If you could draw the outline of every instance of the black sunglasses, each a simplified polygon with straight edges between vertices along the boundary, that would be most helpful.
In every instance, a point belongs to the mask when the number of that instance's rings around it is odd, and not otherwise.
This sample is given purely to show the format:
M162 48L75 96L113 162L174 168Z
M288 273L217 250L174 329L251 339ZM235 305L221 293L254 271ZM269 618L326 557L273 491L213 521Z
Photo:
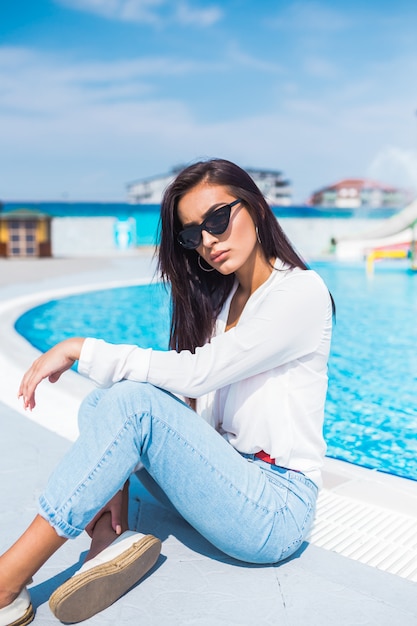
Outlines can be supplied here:
M219 208L209 215L206 218L200 225L188 227L180 231L177 237L178 242L186 249L191 250L198 248L202 240L202 231L204 230L213 235L219 235L224 233L228 227L231 213L231 208L242 201L240 198L228 204L224 205Z

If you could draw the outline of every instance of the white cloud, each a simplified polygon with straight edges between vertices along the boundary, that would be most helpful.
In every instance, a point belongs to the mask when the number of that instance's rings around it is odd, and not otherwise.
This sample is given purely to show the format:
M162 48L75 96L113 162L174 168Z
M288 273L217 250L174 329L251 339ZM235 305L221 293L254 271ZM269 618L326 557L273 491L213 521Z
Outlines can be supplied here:
M223 15L223 11L217 6L210 6L202 8L196 7L185 1L179 2L170 2L170 0L55 0L55 2L70 9L91 13L109 19L127 22L157 25L172 21L184 25L193 25L203 27L211 26L219 21Z
M200 9L191 7L187 2L176 3L175 11L176 19L179 23L184 25L211 26L221 20L223 16L223 11L217 6L208 7Z
M330 32L338 32L350 27L354 23L351 15L346 12L341 11L319 2L309 1L302 2L285 3L285 6L276 17L272 16L268 21L268 24L273 27L292 31L296 33L299 31L310 31L315 33Z
M109 61L82 61L72 62L27 49L15 48L0 48L0 111L14 110L17 116L20 112L59 115L62 111L76 106L83 107L93 103L104 106L106 102L140 100L145 96L150 96L158 90L158 79L168 76L183 76L221 70L223 65L196 62L191 60L174 59L170 57L145 57L125 60Z
M131 22L146 23L154 24L159 22L160 19L157 12L160 6L164 4L166 0L55 0L55 2L70 9L94 14L109 19Z
M233 65L246 64L249 84L253 76L250 67L258 74L255 59L230 55L219 68L208 62L203 66L193 61L153 57L114 61L73 61L54 55L18 48L0 48L0 170L2 177L1 198L26 197L56 198L66 189L72 198L107 199L124 196L124 184L129 180L162 172L178 162L187 162L201 156L225 156L245 166L280 168L295 184L296 199L305 199L313 190L337 179L353 175L371 175L367 170L370 163L376 177L391 183L384 146L391 145L404 152L411 150L415 125L412 87L386 91L385 86L358 82L345 83L324 93L303 88L302 81L281 90L277 86L274 99L260 97L249 113L242 114L238 106L231 113L200 122L198 105L180 89L166 97L161 96L159 78L174 74L192 76L196 85L203 71L233 71ZM391 153L390 168L396 159L398 168L416 167L412 159L401 161L401 155ZM414 61L400 60L405 77L413 75ZM272 78L280 83L279 67L269 67L263 69L277 72ZM389 72L395 72L394 62Z
M238 43L234 42L230 44L228 51L228 58L233 63L252 70L269 73L281 74L285 72L284 66L273 60L260 58L250 54L246 50L242 50Z

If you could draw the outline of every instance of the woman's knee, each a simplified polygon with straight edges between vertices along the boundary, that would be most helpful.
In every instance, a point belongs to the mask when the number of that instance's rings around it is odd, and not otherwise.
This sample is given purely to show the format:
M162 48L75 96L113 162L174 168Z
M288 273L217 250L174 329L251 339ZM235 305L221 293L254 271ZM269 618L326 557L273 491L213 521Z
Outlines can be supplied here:
M90 425L95 419L99 420L103 419L103 415L111 412L113 421L116 421L118 415L123 419L127 415L131 416L135 414L149 412L152 404L152 399L159 393L163 393L161 390L148 383L144 383L126 380L122 380L107 388L96 389L89 393L83 401L80 407L78 418L79 431L82 432L87 424Z
M87 424L93 419L96 408L101 399L105 393L109 390L105 389L93 389L83 400L79 408L78 415L78 427L80 432L82 432Z
M131 414L149 412L152 403L152 399L159 390L149 383L122 380L111 387L107 389L107 394L104 400L107 404L118 406L123 412L127 412Z

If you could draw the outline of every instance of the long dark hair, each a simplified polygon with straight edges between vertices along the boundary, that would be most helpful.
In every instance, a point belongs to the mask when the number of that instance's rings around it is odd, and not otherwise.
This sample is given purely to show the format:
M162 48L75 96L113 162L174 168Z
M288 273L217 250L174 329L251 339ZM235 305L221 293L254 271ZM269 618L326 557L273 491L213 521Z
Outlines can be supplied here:
M230 194L240 199L251 215L254 222L258 228L260 244L266 259L279 258L291 267L308 268L304 262L291 245L261 192L251 177L240 167L229 161L220 158L198 162L185 168L168 187L163 196L159 229L159 241L158 264L162 279L171 286L171 315L170 348L179 351L186 349L194 352L196 348L210 340L216 319L234 284L234 275L223 275L216 271L206 272L201 269L198 263L198 253L194 250L186 250L177 242L177 234L182 229L177 212L178 203L182 196L203 181L213 185L225 186Z

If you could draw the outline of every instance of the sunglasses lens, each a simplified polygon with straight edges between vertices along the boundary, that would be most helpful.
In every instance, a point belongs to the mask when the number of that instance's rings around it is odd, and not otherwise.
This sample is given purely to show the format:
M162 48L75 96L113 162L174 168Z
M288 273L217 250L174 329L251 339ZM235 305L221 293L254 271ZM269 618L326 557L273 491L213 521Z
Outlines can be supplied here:
M196 228L187 228L180 232L178 238L179 241L182 246L187 249L194 249L198 247L201 241L201 233L200 229Z
M205 229L209 232L213 234L220 234L224 233L228 226L230 218L230 207L231 206L227 205L219 209L208 218L205 223Z

